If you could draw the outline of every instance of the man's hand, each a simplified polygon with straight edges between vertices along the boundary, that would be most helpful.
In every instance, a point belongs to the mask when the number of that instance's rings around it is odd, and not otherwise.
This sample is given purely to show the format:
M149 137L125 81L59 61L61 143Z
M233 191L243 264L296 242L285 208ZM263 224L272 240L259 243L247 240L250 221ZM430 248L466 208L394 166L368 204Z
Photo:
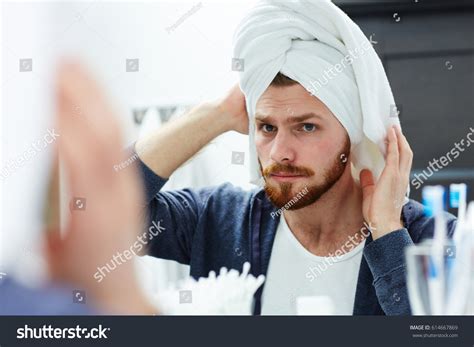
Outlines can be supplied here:
M80 209L72 209L68 223L63 233L51 229L47 236L48 242L48 260L52 278L86 290L95 305L107 313L138 314L152 313L153 309L149 304L141 292L135 274L133 258L124 259L124 251L129 252L142 228L139 216L143 190L134 167L129 166L119 171L114 170L114 166L127 159L121 157L122 142L119 126L115 115L96 82L76 63L68 63L60 66L57 81L57 127L61 136L58 143L59 157L64 166L71 197L84 198ZM121 261L116 260L116 267L109 271L104 270L105 276L100 282L94 276L100 267L105 268L107 263L112 264L113 256L117 257L119 251L121 255Z
M235 85L227 94L227 95L218 101L218 107L223 116L228 117L231 123L231 130L234 130L243 134L248 134L249 130L249 122L247 113L246 108L245 98L243 94L240 89L239 85Z
M248 134L248 120L244 96L240 90L239 86L234 86L226 96L215 101L202 103L191 109L188 113L169 122L160 128L136 142L135 149L142 161L157 175L164 178L170 177L177 169L191 158L216 137L230 130L234 130L244 134Z
M389 129L387 137L388 142L386 162L385 167L378 181L375 184L372 172L366 169L361 171L360 175L360 179L363 195L363 215L365 220L375 227L372 234L374 240L395 230L403 228L403 224L401 220L401 212L405 195L409 182L409 178L413 157L413 153L405 137L398 126Z

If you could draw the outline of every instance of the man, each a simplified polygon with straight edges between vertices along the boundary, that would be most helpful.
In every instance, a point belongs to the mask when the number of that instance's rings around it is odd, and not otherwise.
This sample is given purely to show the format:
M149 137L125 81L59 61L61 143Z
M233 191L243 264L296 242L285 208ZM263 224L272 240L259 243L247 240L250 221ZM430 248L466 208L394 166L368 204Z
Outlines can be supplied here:
M422 206L411 199L402 209L401 202L407 187L412 159L412 153L407 141L398 128L391 130L387 139L387 164L379 180L375 183L370 171L362 171L360 178L361 184L357 185L351 176L350 165L349 141L345 130L324 104L309 94L301 85L279 74L257 103L256 146L265 182L265 188L247 192L229 184L201 189L188 189L166 192L159 191L174 171L218 135L230 130L247 133L248 122L243 95L238 87L234 87L226 97L219 101L199 105L186 116L177 119L135 145L146 186L150 222L160 219L166 230L153 240L149 247L149 255L190 264L192 277L201 277L224 266L240 270L244 261L251 261L253 274L267 274L267 282L257 294L256 313L260 310L260 300L263 290L263 311L291 314L295 310L290 308L290 298L277 293L293 293L292 297L314 294L334 295L336 311L342 314L410 314L405 278L404 247L433 235L433 220L423 216ZM348 268L335 265L326 269L327 273L335 272L330 284L341 283L349 274L352 281L342 288L324 286L323 279L310 280L306 275L309 269L301 258L314 256L325 257L342 249L350 237L366 244L356 267L350 263ZM305 188L308 192L278 216L278 210ZM289 229L299 250L295 252L284 250L293 246L282 234ZM267 307L266 298L274 305L276 299L286 301L283 311ZM449 235L455 227L454 216L448 215ZM370 225L371 234L365 240L364 221ZM293 278L296 272L301 278Z
M234 38L234 66L240 75L240 85L219 101L199 105L186 116L172 122L148 137L137 142L134 147L145 182L149 223L159 220L166 230L150 242L147 254L188 264L193 277L201 277L224 266L240 270L244 261L250 261L253 275L266 274L266 281L256 294L255 314L296 314L295 298L303 296L328 296L336 314L380 314L393 315L410 314L403 249L433 235L433 219L424 216L422 206L413 200L404 201L408 186L413 154L396 118L386 112L394 101L382 64L364 34L343 12L328 0L284 2L267 0L259 4L241 21ZM215 187L162 192L161 188L174 171L215 137L231 129L249 135L252 180L260 173L265 187L248 192L228 184ZM447 213L448 233L451 237L455 226L455 218Z

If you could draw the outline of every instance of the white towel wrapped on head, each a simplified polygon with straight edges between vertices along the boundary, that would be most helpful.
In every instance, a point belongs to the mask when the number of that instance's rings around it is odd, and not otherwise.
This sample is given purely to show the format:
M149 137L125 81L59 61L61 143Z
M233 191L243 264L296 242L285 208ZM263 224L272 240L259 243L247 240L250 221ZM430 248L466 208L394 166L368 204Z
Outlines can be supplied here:
M254 138L255 127L254 118L257 101L279 72L298 82L327 106L347 131L351 142L352 169L353 177L358 181L360 171L365 168L370 169L377 180L385 165L386 146L384 142L387 132L391 125L400 124L392 92L382 64L371 44L357 25L341 10L329 0L295 1L275 1L267 0L258 3L240 23L234 35L234 47L233 58L241 60L240 86L246 98L246 105L249 116L250 156L251 181L255 184L262 184Z

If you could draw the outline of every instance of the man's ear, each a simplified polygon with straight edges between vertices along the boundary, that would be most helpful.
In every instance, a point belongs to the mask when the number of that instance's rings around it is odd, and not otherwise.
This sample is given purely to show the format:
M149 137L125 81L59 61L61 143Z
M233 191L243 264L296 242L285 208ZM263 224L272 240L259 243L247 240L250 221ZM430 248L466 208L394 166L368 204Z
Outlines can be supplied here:
M375 184L373 175L371 171L367 169L362 169L364 170L361 170L359 178L360 178L360 183L364 197L369 195L372 194L375 187Z

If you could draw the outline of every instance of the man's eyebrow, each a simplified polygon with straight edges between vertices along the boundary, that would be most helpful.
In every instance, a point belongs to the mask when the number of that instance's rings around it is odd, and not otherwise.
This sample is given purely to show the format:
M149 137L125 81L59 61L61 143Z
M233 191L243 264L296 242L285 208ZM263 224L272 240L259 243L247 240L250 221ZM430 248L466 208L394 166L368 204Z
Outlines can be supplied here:
M286 119L286 123L291 123L289 124L295 123L299 123L312 118L317 118L321 120L325 120L324 119L321 115L311 112L309 113L304 114L297 116L293 116L289 117ZM273 120L271 116L267 115L268 116L257 114L255 116L255 120L261 122L269 122Z

